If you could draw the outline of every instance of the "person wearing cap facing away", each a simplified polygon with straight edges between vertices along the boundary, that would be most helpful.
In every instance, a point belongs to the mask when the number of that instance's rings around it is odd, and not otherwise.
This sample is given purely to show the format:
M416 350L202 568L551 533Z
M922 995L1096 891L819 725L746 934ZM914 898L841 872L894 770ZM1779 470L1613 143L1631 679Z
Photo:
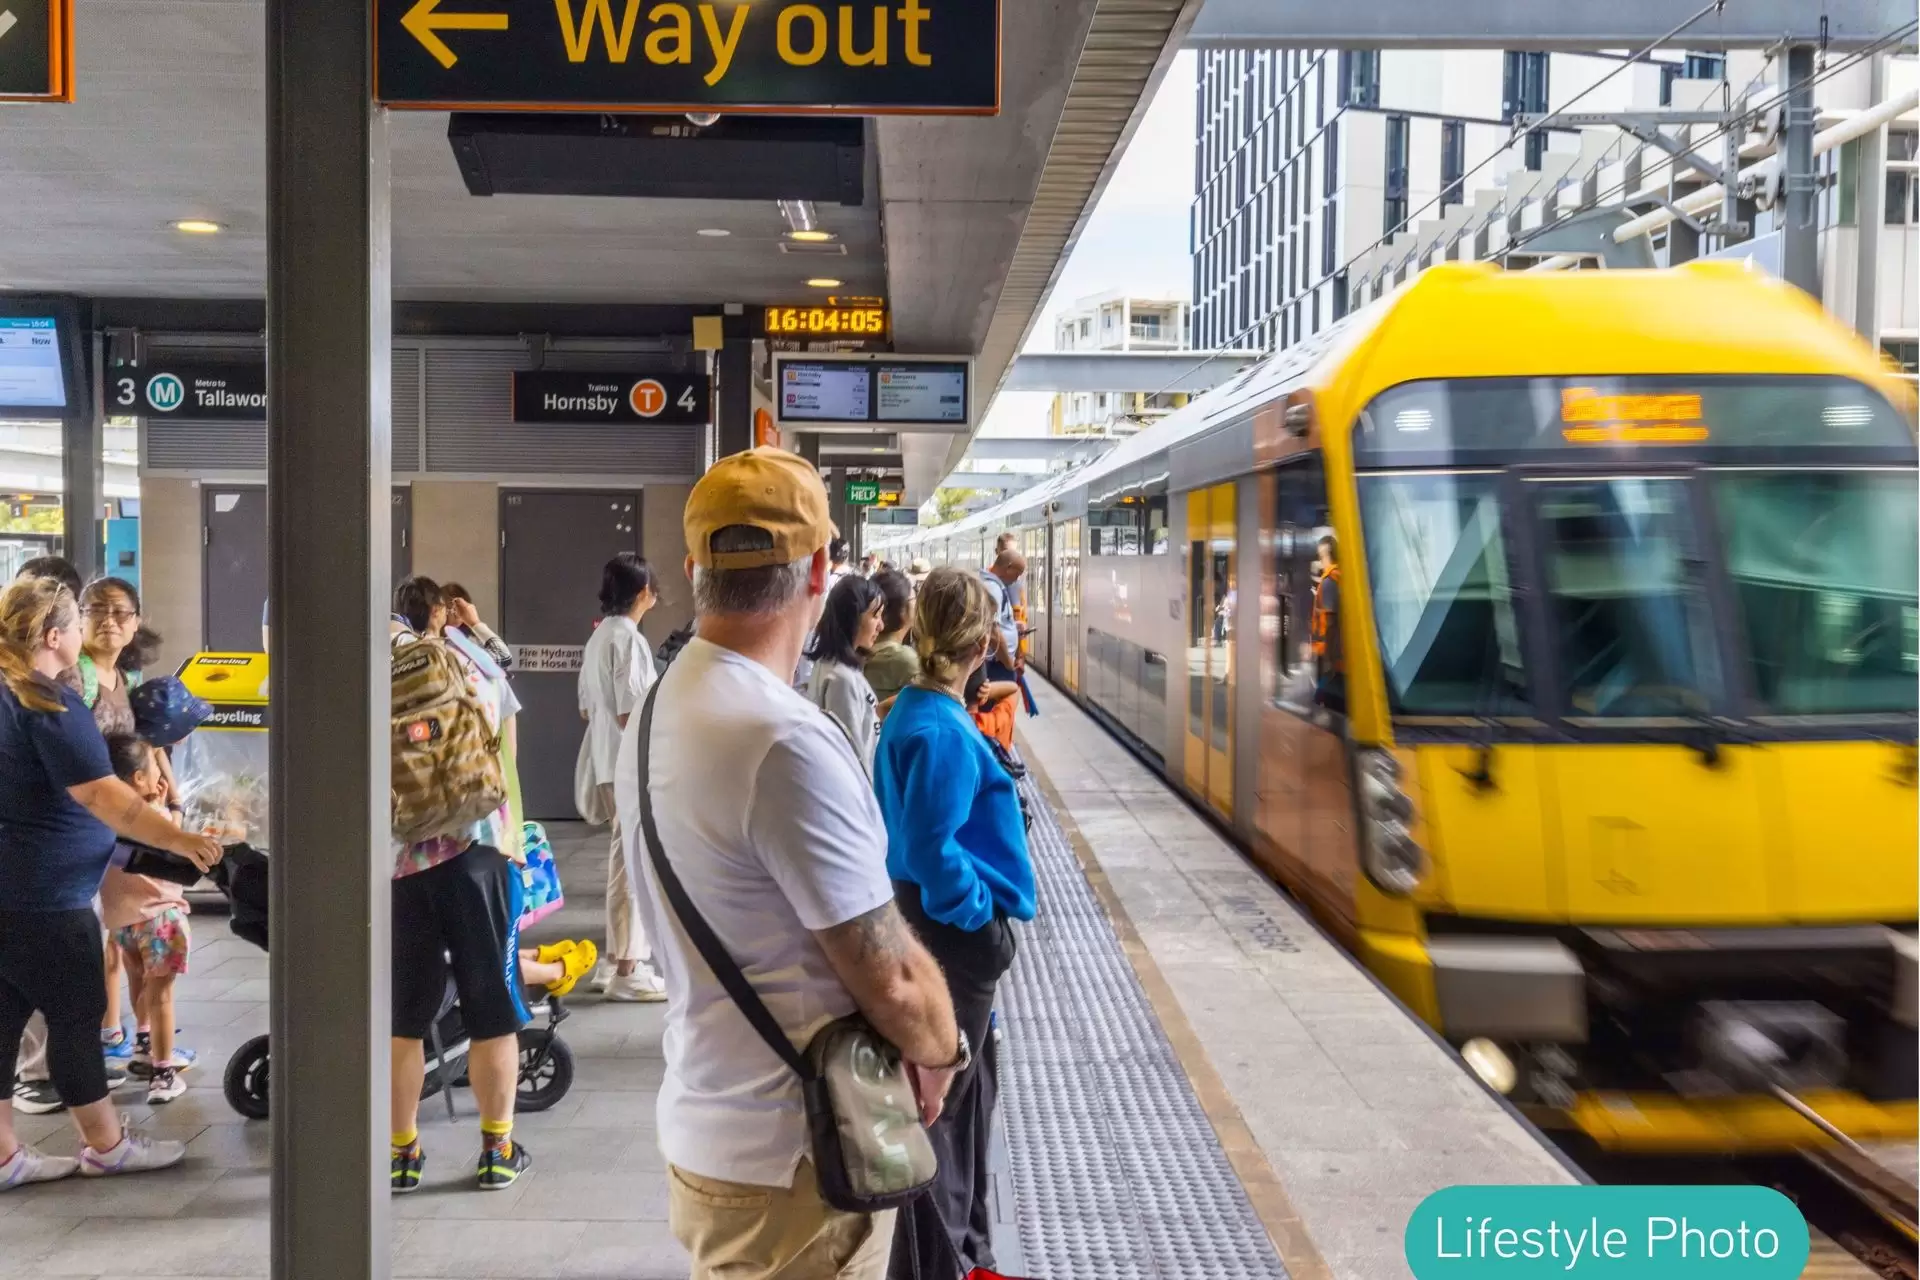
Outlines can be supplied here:
M650 805L660 850L690 899L795 1046L805 1046L829 1021L858 1011L901 1052L914 1081L923 1119L936 1118L953 1073L970 1061L940 970L900 915L886 865L885 827L873 792L846 736L791 685L791 675L828 590L832 531L825 488L810 463L777 449L758 448L722 459L693 487L684 517L697 632L626 727L617 772L631 873L645 888L668 997L665 1075L658 1101L658 1141L668 1164L670 1226L691 1255L694 1279L873 1280L886 1272L895 1213L851 1214L826 1205L812 1165L800 1081L757 1035L691 943L655 872L640 809ZM649 774L641 777L642 733Z

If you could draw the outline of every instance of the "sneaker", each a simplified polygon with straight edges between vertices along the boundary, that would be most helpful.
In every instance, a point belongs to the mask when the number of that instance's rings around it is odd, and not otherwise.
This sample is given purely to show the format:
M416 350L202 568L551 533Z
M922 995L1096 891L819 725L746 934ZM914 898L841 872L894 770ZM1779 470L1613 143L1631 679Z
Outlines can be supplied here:
M591 989L596 992L605 992L616 975L616 967L613 961L609 959L601 959L595 968L589 982Z
M184 1095L188 1087L180 1072L172 1068L163 1067L153 1072L147 1087L146 1100L149 1105L159 1105L167 1103Z
M50 1081L36 1081L16 1080L13 1093L12 1104L16 1111L28 1115L56 1114L65 1110L66 1106Z
M478 1186L484 1190L501 1190L510 1186L531 1166L532 1160L530 1153L523 1143L513 1140L501 1147L490 1146L484 1147L478 1163Z
M418 1142L408 1149L392 1148L390 1191L395 1194L404 1194L416 1191L421 1187L424 1167L424 1150Z
M32 1183L56 1181L68 1177L79 1169L79 1161L71 1158L51 1157L26 1144L20 1144L9 1159L0 1165L0 1193Z
M615 975L605 991L605 999L614 1002L652 1003L666 1001L667 995L663 980L649 969L641 965L631 975Z
M149 1079L155 1074L155 1066L152 1060L150 1047L143 1044L137 1046L128 1067L129 1072L134 1078ZM197 1061L197 1054L194 1050L176 1046L168 1067L176 1072L183 1072L193 1067Z
M106 1075L108 1087L110 1092L118 1089L127 1083L130 1075L127 1068L111 1063L106 1066Z
M168 1168L181 1163L186 1158L186 1143L148 1138L129 1127L124 1127L122 1140L107 1152L97 1152L90 1146L82 1148L79 1164L81 1177L102 1177Z
M100 1034L104 1058L110 1063L124 1063L131 1059L135 1050L135 1043L122 1028L103 1029Z

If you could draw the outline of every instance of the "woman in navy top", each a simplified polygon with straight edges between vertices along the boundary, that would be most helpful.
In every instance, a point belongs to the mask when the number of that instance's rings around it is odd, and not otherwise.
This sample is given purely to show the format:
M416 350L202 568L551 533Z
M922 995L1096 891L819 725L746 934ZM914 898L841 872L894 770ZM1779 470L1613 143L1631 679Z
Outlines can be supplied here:
M184 1143L148 1140L124 1128L110 1099L98 1032L106 1000L101 923L92 908L119 834L187 858L204 870L220 858L220 849L210 838L188 835L144 803L134 790L115 776L101 734L80 695L56 680L78 657L82 637L74 594L56 580L19 579L0 595L0 1053L11 1098L14 1066L25 1024L36 1009L46 1017L49 1073L83 1137L79 1160L48 1157L16 1140L10 1105L0 1106L0 1191L77 1172L93 1177L164 1167L184 1159Z
M940 1272L957 1252L963 1271L993 1265L987 1226L987 1150L998 1079L988 1038L997 982L1012 963L1016 947L1011 921L1034 918L1035 884L1016 785L961 701L969 675L984 662L993 639L994 611L984 584L961 570L945 566L930 574L920 588L913 621L922 674L899 693L882 728L875 764L875 784L888 833L887 862L899 906L946 973L955 1014L977 1058L953 1079L942 1114L929 1131L940 1167L929 1197L899 1214L890 1274L902 1277Z

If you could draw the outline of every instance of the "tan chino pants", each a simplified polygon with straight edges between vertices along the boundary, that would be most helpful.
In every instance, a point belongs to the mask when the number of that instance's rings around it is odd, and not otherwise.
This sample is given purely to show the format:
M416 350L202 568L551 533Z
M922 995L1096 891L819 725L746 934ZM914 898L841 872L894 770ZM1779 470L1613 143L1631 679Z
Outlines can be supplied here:
M845 1213L826 1204L821 1198L811 1161L802 1161L789 1188L744 1184L712 1179L669 1165L669 1222L675 1236L692 1256L691 1280L884 1280L894 1231L894 1209L871 1215Z

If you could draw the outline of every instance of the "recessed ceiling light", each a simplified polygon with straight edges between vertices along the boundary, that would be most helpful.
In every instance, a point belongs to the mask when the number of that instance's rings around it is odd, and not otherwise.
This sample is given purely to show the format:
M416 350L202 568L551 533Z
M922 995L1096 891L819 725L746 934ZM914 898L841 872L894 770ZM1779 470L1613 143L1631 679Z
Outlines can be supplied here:
M702 228L697 230L696 234L703 237L716 238L723 238L731 235L730 230L723 228Z
M816 229L790 230L787 234L790 239L797 241L814 243L831 241L835 238L833 233Z
M213 221L200 219L182 219L172 223L172 228L183 233L196 234L217 234L225 229L222 224Z
M822 288L836 288L842 286L842 281L838 279L825 277L809 278L806 283L809 287Z

